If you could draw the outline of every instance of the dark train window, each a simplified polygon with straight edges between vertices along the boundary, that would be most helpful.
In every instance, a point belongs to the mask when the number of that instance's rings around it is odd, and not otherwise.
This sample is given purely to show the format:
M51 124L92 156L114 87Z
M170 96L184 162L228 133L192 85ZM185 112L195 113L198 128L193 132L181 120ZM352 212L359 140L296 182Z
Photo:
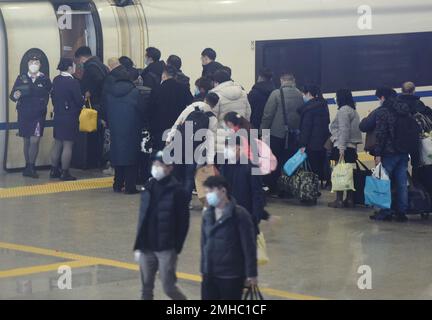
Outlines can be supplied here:
M37 48L31 48L24 54L21 60L20 67L20 74L26 74L28 71L28 62L30 58L35 56L39 57L41 64L41 69L40 71L46 75L50 76L49 75L50 68L48 59L45 53L41 50Z
M277 75L282 70L291 70L298 79L299 85L308 82L320 85L325 93L334 92L340 88L348 88L354 91L371 90L384 85L397 88L405 81L409 80L413 81L419 86L424 86L432 84L432 32L420 33L362 36L308 39L297 40L265 41L257 41L256 63L257 71L262 67L270 67Z

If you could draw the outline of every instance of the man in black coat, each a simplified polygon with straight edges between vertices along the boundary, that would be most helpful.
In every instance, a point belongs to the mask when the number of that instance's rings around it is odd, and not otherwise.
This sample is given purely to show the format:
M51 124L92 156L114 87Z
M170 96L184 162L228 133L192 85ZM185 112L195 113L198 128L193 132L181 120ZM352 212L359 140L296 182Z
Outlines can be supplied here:
M412 114L419 113L420 113L428 117L432 120L432 108L428 107L421 101L419 97L415 95L416 87L414 83L412 82L407 82L402 85L402 93L398 98L400 101L408 104L410 108Z
M179 83L174 78L177 72L175 68L171 66L166 66L162 75L162 84L153 90L150 97L149 108L149 118L150 128L153 138L153 148L157 150L162 150L166 143L162 140L164 132L172 127L175 122L184 109L193 102L193 96L187 87Z
M177 73L175 77L176 80L180 83L185 85L189 90L190 88L190 78L184 74L182 70L181 69L182 65L182 61L180 57L176 55L170 55L167 60L167 65L172 66L177 69Z
M152 47L146 49L145 59L145 63L146 67L143 71L141 75L143 82L143 86L149 88L153 90L159 86L161 82L163 72L165 65L164 61L160 61L161 53L159 49Z
M241 300L245 281L247 286L256 286L258 282L256 233L251 216L243 207L237 205L236 201L231 198L230 188L227 181L222 176L215 176L207 179L204 183L206 190L209 207L203 214L201 241L201 271L203 278L201 292L203 300Z
M263 114L265 106L270 95L276 88L272 80L273 74L270 69L265 68L260 71L257 83L253 87L248 96L249 104L250 102L252 112L251 117L251 123L254 128L260 128Z
M159 272L164 291L172 300L186 300L185 296L176 285L176 269L177 259L182 250L188 232L190 215L186 192L173 175L173 165L165 164L163 158L163 152L159 152L153 157L152 179L147 183L141 197L141 203L136 241L134 246L135 256L140 265L142 284L142 300L153 300L153 291L156 273Z
M113 188L115 192L121 192L123 191L127 194L137 194L136 185L137 166L139 154L142 107L143 102L139 91L130 79L127 70L116 60L110 58L110 64L113 69L108 77L104 87L104 103L106 108L107 118L107 124L110 130L111 135L110 158L112 166L115 168L115 175Z
M204 49L201 55L202 65L203 66L202 77L212 78L215 72L224 68L224 66L218 62L215 61L217 56L215 51L214 50L210 48L205 48L207 49Z

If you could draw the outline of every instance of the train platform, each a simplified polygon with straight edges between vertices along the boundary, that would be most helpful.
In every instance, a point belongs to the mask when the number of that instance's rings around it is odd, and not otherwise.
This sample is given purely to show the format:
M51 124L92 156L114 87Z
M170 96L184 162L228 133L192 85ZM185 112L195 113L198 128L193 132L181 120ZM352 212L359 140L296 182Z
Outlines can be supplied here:
M135 236L140 195L125 195L112 193L112 178L103 176L96 172L72 171L81 179L75 182L57 182L48 180L48 172L43 171L39 180L24 179L19 173L0 175L0 299L140 299L140 282L138 266L134 261L132 249ZM259 268L259 282L266 299L308 300L313 299L432 299L432 284L430 273L432 266L431 246L432 240L432 221L411 217L407 224L370 222L371 209L336 210L327 207L327 202L334 198L330 192L324 191L318 205L313 207L302 206L295 200L269 199L268 212L281 218L277 224L261 223L266 238L270 263ZM200 299L200 275L199 271L201 211L192 210L190 230L178 264L179 285L190 299ZM71 289L59 286L65 265L71 268ZM370 272L370 289L362 287L364 269ZM157 281L155 299L167 299Z

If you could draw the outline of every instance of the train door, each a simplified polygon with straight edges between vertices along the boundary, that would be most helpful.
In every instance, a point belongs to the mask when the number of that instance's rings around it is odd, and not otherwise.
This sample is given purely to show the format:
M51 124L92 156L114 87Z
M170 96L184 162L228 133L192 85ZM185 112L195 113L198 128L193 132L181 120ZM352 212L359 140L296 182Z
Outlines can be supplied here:
M6 141L6 130L7 108L8 101L7 92L7 64L6 43L7 43L4 25L4 22L0 11L0 175L4 170L4 164Z
M0 150L3 144L5 145L4 158L4 167L7 171L24 167L25 163L22 151L22 140L18 135L16 104L8 99L6 103L4 96L8 96L16 78L21 72L21 63L29 49L34 49L42 51L49 62L55 66L60 57L60 43L58 27L56 16L51 2L47 1L27 2L0 2L0 9L3 17L4 25L4 29L2 33L7 37L6 54L1 56L7 58L7 64L0 61L2 68L7 68L6 86L1 86L2 98L1 102L6 104L7 111L5 125L6 129L2 135L5 135L4 143L0 142ZM38 159L37 165L41 166L50 165L49 157L52 140L52 129L49 121L40 146L40 153ZM49 75L51 79L57 74L56 68L51 66ZM51 110L52 106L47 106Z

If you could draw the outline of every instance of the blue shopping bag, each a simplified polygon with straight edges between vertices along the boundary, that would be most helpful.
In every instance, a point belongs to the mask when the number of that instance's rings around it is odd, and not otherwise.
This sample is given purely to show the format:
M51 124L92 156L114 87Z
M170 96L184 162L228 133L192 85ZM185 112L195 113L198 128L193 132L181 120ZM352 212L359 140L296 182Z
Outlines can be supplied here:
M364 191L365 197L365 204L376 207L382 209L391 209L391 205L392 201L391 196L391 184L390 180L379 179L373 176L367 176L366 179L366 183Z
M305 162L307 158L307 154L304 152L303 154L300 149L295 155L286 162L283 169L287 176L292 176L293 174L299 167L301 165Z

